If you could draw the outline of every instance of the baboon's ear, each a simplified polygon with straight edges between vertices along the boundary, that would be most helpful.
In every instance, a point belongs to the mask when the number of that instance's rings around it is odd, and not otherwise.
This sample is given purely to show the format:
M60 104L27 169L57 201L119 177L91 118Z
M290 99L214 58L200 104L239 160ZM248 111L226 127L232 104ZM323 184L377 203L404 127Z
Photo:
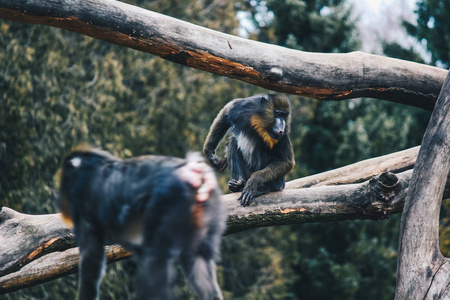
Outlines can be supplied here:
M260 101L261 105L265 106L269 101L268 95L263 95L262 97L261 95Z

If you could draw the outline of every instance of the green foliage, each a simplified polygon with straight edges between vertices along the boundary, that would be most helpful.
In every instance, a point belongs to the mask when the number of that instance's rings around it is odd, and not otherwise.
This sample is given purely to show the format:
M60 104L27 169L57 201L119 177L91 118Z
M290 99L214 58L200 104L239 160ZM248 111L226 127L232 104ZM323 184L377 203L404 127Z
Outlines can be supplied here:
M295 273L299 275L299 280L294 287L299 299L392 299L395 287L395 275L397 236L392 229L398 225L399 216L394 216L392 220L374 223L370 221L350 221L333 223L297 225L293 228L299 237L298 242L298 260L295 265Z
M439 234L439 245L441 252L445 257L449 257L450 255L450 203L450 199L445 199L442 203L441 214Z
M287 227L276 227L272 228L260 228L228 236L223 239L222 256L221 264L223 272L223 281L222 286L225 299L289 299L290 292L288 287L293 284L296 277L293 273L290 267L291 262L296 254L294 251L297 239L296 235L289 231Z
M422 57L411 47L408 49L403 48L402 46L397 43L393 42L382 42L383 51L386 56L394 58L399 58L405 60L412 61L420 63L425 63Z
M276 43L280 45L304 51L321 52L347 52L357 49L359 42L355 37L355 26L350 16L351 10L346 4L346 0L338 0L334 1L324 0L314 0L296 1L288 0L250 1L246 0L245 7L251 12L252 18L258 30L258 40L268 42ZM268 10L274 14L273 20L270 19L270 14L262 14L266 5Z
M307 51L334 52L347 52L355 49L357 45L356 41L350 37L355 28L353 23L350 20L350 10L344 7L345 1L334 1L335 3L328 1L313 0L305 1L294 1L286 0L284 1L269 1L268 6L273 11L276 16L275 35L276 35L278 44L285 45L289 47Z
M412 147L420 143L428 121L430 114L417 108L399 105L394 103L368 99L355 99L346 101L334 102L321 102L315 112L314 118L309 126L300 146L302 150L302 162L304 167L314 172L323 171L339 167L365 159L382 155ZM320 153L320 159L317 159L317 153Z
M418 7L417 12L418 17L416 26L410 23L405 23L406 28L410 34L418 38L418 40L426 40L427 49L431 52L432 60L434 64L438 61L448 67L450 64L450 2L447 0L422 0L417 3Z

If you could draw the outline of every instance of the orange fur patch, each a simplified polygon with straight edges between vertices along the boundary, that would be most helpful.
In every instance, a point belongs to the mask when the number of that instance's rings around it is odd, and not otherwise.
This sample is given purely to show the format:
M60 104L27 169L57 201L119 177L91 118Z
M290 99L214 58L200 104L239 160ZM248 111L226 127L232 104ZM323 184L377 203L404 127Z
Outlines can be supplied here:
M192 209L192 214L194 225L196 228L200 228L202 226L203 208L202 203L196 201Z
M270 136L265 128L263 120L257 115L253 115L251 119L251 124L253 128L254 128L264 141L269 148L272 149L273 147L277 142L277 140L270 137Z
M62 213L61 217L62 217L63 222L71 229L73 228L73 223L72 219L70 215L66 213Z
M70 205L68 199L65 197L64 196L61 200L61 208L62 214L61 216L64 223L71 229L74 227L72 217L71 219Z

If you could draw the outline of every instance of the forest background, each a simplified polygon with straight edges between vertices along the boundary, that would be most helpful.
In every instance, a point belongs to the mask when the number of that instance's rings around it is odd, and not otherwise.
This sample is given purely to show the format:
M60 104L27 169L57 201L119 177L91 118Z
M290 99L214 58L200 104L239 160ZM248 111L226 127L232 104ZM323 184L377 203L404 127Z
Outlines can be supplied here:
M55 213L53 178L62 157L70 148L82 142L106 149L121 157L127 157L149 153L182 156L189 150L201 150L211 122L223 105L234 98L245 97L267 91L249 84L175 64L151 55L54 28L0 20L0 144L0 204L28 214ZM218 275L226 299L392 299L394 295L397 250L400 215L392 215L388 221L352 221L258 228L224 237ZM296 168L288 175L288 180L332 169L362 160L419 145L431 113L412 107L371 99L357 99L335 102L326 102L303 97L289 96L292 104L291 138L296 158ZM235 1L205 0L143 0L126 2L219 31L234 34L242 32L238 17L244 13L254 28L248 33L249 38L305 51L342 53L359 50L361 45L351 6L344 0L249 0ZM448 68L450 63L450 3L446 0L424 0L417 3L417 23L404 23L407 32L427 47L431 64ZM108 265L108 271L101 288L102 299L128 299L134 295L135 264L131 259ZM4 295L2 299L74 299L77 281L75 274L48 283ZM398 43L379 39L385 55L424 63L413 47L405 49ZM448 256L450 249L450 201L444 201L441 217L441 251ZM176 294L181 299L193 299L180 276L177 280ZM229 175L227 171L219 176L224 192Z

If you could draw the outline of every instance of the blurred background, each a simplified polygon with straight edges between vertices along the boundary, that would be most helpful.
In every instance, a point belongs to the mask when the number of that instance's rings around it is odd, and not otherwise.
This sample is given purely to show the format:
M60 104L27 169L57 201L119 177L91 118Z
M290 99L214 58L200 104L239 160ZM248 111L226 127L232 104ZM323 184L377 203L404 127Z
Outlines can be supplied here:
M249 84L175 64L150 55L51 27L23 24L0 20L0 148L0 204L28 214L54 213L53 196L53 179L63 155L72 147L82 142L103 148L121 157L128 157L150 153L183 156L187 150L201 150L211 122L224 104L234 98L245 97L267 91ZM397 1L317 0L245 0L237 1L215 0L144 0L126 2L219 31L305 51L342 53L358 50L449 68L450 60L450 4L448 0ZM400 214L383 221L354 221L306 224L255 229L224 237L218 275L225 299L392 299L394 295L397 250ZM332 169L362 160L419 145L431 113L412 107L371 99L357 99L335 102L322 102L314 99L290 96L292 104L292 123L291 136L296 158L296 166L288 180ZM108 265L107 274L101 287L102 299L128 299L134 295L135 264L131 259ZM74 299L77 281L76 274L2 296L2 299ZM441 219L441 250L448 255L450 251L448 201L444 201ZM180 299L193 299L183 280L179 275L175 292ZM229 175L227 171L219 178L225 192Z

